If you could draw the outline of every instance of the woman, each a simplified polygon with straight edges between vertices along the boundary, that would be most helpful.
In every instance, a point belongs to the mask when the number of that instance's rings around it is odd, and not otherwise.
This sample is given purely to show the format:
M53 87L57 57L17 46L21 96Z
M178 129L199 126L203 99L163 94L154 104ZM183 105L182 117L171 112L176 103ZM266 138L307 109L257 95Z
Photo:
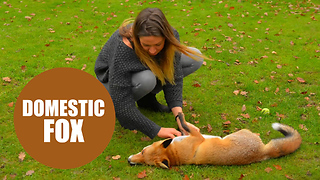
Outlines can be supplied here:
M152 139L156 136L163 138L173 138L182 134L174 128L167 128L161 127L146 117L140 112L135 103L141 108L147 108L159 112L172 112L175 117L180 112L182 112L182 95L183 77L187 76L199 68L203 61L200 51L194 48L189 48L179 43L179 33L171 27L161 10L156 8L148 8L141 11L132 24L124 23L110 38L104 46L96 60L95 71L97 77L107 89L113 101L117 118L122 126L131 130L135 129L140 131L148 136ZM164 91L166 101L168 106L163 105L158 102L155 95L162 90ZM181 131L185 132L178 121L177 123Z

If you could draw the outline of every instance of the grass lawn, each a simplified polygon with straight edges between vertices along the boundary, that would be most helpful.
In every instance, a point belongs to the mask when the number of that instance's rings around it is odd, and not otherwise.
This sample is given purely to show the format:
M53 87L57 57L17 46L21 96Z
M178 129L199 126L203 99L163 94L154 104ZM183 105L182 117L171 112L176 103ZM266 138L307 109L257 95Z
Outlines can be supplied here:
M140 176L147 179L320 179L320 98L320 2L315 0L233 1L206 0L198 1L177 0L137 1L130 0L90 1L77 0L71 1L17 1L7 0L0 3L0 78L0 179L135 179ZM147 7L158 7L163 10L172 26L179 30L181 42L189 46L197 47L207 56L215 60L206 62L197 72L184 79L184 111L187 120L201 129L201 133L222 136L246 127L259 135L265 143L282 135L271 128L272 122L279 122L290 125L299 131L303 140L301 147L294 153L284 157L244 166L197 166L193 165L174 167L168 170L147 166L131 166L126 162L129 155L137 153L144 147L161 138L148 140L144 134L123 129L116 121L115 132L108 146L101 155L90 163L79 168L64 170L50 168L36 161L25 152L16 136L13 117L15 103L24 86L35 76L49 69L60 67L70 67L84 70L94 76L94 68L95 60L104 44L125 18L136 17L138 12ZM164 114L141 110L145 115L160 125L166 127L177 127L171 114ZM258 108L269 108L271 113L264 116ZM26 153L24 160L18 160L21 152ZM164 104L163 94L159 93L158 98ZM223 124L230 121L227 126Z

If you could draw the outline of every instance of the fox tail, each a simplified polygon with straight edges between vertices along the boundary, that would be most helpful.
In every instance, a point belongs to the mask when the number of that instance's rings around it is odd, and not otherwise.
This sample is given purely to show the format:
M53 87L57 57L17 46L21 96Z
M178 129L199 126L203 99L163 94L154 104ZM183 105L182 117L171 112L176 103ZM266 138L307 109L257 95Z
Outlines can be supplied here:
M267 144L266 144L264 149L266 157L266 159L271 158L275 158L286 155L292 153L297 150L300 146L302 141L302 139L300 135L296 130L289 126L283 124L277 123L273 123L272 125L273 129L278 131L282 133L285 137L281 138L273 139Z

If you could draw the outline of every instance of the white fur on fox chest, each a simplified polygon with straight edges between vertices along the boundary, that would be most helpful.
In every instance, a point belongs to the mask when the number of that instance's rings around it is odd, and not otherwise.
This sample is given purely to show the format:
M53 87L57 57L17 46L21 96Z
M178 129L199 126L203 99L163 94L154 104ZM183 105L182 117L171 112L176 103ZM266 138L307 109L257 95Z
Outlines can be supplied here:
M179 142L188 137L189 137L189 135L187 136L183 136L175 137L171 143L178 142ZM214 138L223 139L227 137L227 136L223 138L222 138L219 136L205 135L201 135L206 139L210 139Z

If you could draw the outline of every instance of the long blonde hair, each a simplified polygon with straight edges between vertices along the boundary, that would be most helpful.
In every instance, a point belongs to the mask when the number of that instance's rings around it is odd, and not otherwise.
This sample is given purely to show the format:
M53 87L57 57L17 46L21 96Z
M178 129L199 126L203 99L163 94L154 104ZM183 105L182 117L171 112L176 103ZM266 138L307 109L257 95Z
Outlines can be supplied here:
M161 82L163 86L167 81L172 84L175 84L174 79L174 60L175 52L179 51L194 59L198 58L195 56L201 57L205 57L197 52L191 50L186 46L181 44L174 36L173 29L168 22L165 16L160 9L156 8L148 8L141 11L136 18L133 23L132 27L127 26L133 20L125 20L119 30L120 34L125 37L133 39L135 53L139 57L141 62L148 67ZM161 51L160 61L158 61L153 57L150 56L143 48L140 43L140 36L160 36L165 38L165 43L164 47ZM196 55L192 57L190 54Z

